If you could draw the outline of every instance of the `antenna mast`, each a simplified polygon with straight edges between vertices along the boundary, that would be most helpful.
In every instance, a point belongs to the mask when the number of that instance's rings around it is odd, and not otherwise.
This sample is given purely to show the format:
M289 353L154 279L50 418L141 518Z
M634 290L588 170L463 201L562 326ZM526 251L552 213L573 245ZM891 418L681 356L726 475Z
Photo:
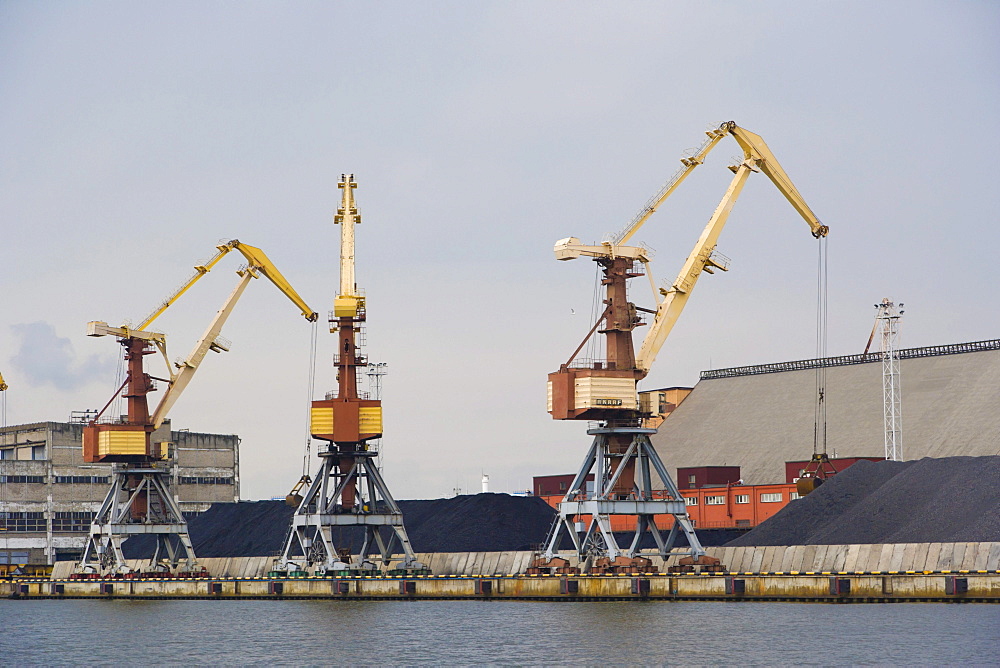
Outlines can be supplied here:
M882 360L883 382L885 459L895 461L903 460L901 432L901 392L899 362L898 335L899 322L903 313L903 304L896 305L890 298L884 298L881 303L875 304L876 312L876 322L881 344L880 349Z

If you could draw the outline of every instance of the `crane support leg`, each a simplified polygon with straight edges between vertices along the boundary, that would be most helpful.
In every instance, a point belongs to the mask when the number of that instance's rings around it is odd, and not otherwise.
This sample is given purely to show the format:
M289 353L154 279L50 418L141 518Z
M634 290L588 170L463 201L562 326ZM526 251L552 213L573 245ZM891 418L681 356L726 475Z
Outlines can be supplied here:
M423 574L427 569L416 558L405 530L401 511L392 496L375 463L376 451L353 451L350 457L344 457L334 448L321 454L322 466L296 510L282 556L275 571L335 574L370 574L377 571ZM393 549L398 543L403 555L393 555ZM371 560L373 549L377 563ZM390 564L394 559L398 562L390 569ZM348 538L343 538L344 533L353 534Z
M564 560L558 556L564 532L572 544L580 563L591 572L618 573L656 571L650 560L641 554L641 541L647 531L652 535L658 555L666 561L671 556L686 557L699 566L708 559L694 529L680 492L649 439L656 430L636 427L602 427L587 431L595 438L571 487L560 504L542 556L532 566L539 572L555 567L559 572L568 571ZM634 517L634 531L628 548L620 547L612 529L612 516ZM673 515L673 525L665 539L657 525L656 516ZM687 537L688 549L674 550L674 543L681 532ZM663 482L665 489L654 494L652 483L654 471ZM593 491L588 490L586 480L594 473Z
M181 566L185 572L193 572L196 566L196 557L184 517L170 490L168 470L150 465L134 466L116 464L113 469L112 484L91 525L90 535L77 571L83 573L95 573L105 576L123 575L132 571L123 554L122 545L130 536L151 535L156 539L151 561L154 569L171 570Z

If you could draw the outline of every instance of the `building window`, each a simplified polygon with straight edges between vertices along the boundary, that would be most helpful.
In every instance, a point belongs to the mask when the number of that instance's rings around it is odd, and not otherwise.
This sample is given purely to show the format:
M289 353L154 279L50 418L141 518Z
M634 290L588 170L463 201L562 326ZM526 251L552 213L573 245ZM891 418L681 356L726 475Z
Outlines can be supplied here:
M726 500L726 496L706 496L705 499L705 505L724 505Z
M747 494L736 494L735 497L735 503L740 504L748 504L750 501L750 496Z
M800 494L797 492L791 492L790 495L790 500L796 500L801 498Z
M104 476L56 476L54 481L58 484L110 484L110 477Z
M689 474L688 479L688 484L689 488L693 488L696 487L696 483L697 479L696 474Z
M697 497L683 497L686 506L698 506L698 501Z
M45 449L45 445L40 445L36 446L31 446L31 459L36 461L41 460L45 460L46 456Z
M30 475L8 475L4 476L0 476L0 483L45 483L44 476Z
M233 477L182 477L179 478L179 484L191 484L214 485L233 485Z
M27 564L29 557L29 552L25 551L12 551L2 550L0 553L0 565L22 565Z
M15 460L15 448L4 448L0 450L0 460Z
M53 520L53 532L85 532L89 530L92 521L95 516L95 512L65 512L57 511Z
M762 493L760 496L761 503L781 502L783 499L782 493Z
M559 483L559 490L561 491L565 491L566 489L566 481L565 483L564 481Z
M0 512L0 529L4 529L11 532L46 532L46 521L42 512Z

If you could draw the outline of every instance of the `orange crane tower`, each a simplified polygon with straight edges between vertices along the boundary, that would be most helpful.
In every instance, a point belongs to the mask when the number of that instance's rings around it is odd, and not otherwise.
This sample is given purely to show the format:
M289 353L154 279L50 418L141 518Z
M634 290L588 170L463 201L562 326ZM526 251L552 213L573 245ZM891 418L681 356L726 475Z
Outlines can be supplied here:
M423 574L430 573L416 559L405 530L402 513L390 492L375 461L378 455L376 440L382 436L382 408L380 399L358 392L358 373L369 366L367 358L359 349L358 335L366 318L366 300L357 287L355 279L355 226L362 221L354 199L356 184L352 173L341 176L342 201L333 222L341 226L340 269L340 288L329 317L330 331L337 335L338 345L334 360L337 370L338 388L321 399L311 402L310 434L328 445L318 453L322 464L314 480L304 476L286 498L297 506L283 554L276 564L274 572L300 574L312 569L317 574L368 574L384 570L394 573ZM351 547L343 545L343 533L350 527L361 527L364 533L355 559ZM390 561L397 544L403 553L403 560L390 571ZM379 564L368 558L372 549L377 549ZM298 493L306 484L310 485L303 496Z
M599 245L584 245L574 236L558 241L554 249L558 261L590 256L599 266L605 293L603 313L566 363L548 376L548 410L554 419L598 421L587 433L596 438L560 506L542 557L536 560L529 572L568 572L575 569L557 555L564 531L580 558L592 572L644 572L653 570L650 560L639 555L641 540L647 531L652 534L659 556L668 557L680 532L685 534L689 547L680 563L684 567L719 568L718 561L705 556L678 488L648 438L657 431L643 426L643 420L651 414L639 403L636 384L647 375L656 356L676 322L702 272L728 271L728 259L715 252L717 240L750 173L763 171L809 225L814 238L823 239L829 231L811 211L761 137L729 121L707 132L707 139L693 154L682 159L682 166L648 202L623 231ZM645 247L624 245L724 137L732 135L743 150L743 161L730 167L735 176L672 285L657 290L648 268L651 253ZM647 274L657 303L656 310L638 307L628 299L627 281ZM620 548L611 529L611 515L634 516L636 531L629 546ZM604 336L605 358L600 360L577 360L577 356L595 332ZM632 332L644 323L643 312L654 317L638 351L634 348ZM670 514L675 519L668 536L661 536L654 517ZM663 482L667 496L653 493L654 475ZM593 493L588 490L586 480L592 472L595 476Z

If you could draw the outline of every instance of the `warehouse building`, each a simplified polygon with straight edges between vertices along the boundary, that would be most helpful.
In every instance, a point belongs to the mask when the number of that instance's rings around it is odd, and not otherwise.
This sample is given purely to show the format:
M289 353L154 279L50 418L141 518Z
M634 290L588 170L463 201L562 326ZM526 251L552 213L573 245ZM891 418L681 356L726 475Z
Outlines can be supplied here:
M817 367L826 367L827 439L826 451L831 458L884 457L884 411L881 354L855 355L705 371L696 386L671 413L651 440L668 468L719 466L739 466L744 485L775 484L786 480L786 463L808 460L813 452ZM1000 339L976 342L900 350L903 460L931 457L1000 455Z
M110 487L111 466L107 464L86 464L82 456L82 430L86 420L66 423L48 422L0 427L0 568L16 564L51 564L58 560L75 559L81 555L91 522ZM239 436L171 431L169 420L162 427L152 434L152 441L160 445L171 471L172 489L185 516L203 512L213 503L239 501Z

